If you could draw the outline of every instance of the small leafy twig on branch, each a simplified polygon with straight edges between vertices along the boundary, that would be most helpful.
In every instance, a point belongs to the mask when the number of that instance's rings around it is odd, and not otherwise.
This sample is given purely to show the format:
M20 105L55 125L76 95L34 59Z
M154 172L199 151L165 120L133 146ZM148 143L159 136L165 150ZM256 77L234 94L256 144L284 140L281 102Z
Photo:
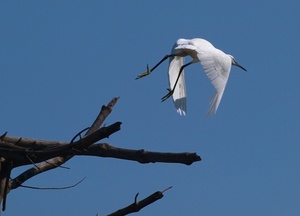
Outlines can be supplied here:
M141 209L147 206L160 199L164 196L163 193L168 190L172 188L173 187L168 187L168 188L162 191L158 191L152 194L144 199L140 201L137 201L137 196L138 198L139 193L136 194L134 201L131 205L128 206L110 214L107 216L121 216L128 215L128 214L140 211Z

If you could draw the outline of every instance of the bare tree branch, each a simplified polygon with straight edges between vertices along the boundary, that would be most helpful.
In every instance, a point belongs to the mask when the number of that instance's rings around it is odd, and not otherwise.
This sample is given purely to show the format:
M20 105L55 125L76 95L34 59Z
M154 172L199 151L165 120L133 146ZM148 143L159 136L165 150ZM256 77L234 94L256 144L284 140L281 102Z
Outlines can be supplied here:
M102 121L109 115L117 101L114 97L109 104L108 112L103 105L100 113L91 128L85 137L69 145L57 146L58 143L53 143L49 146L48 145L47 153L45 153L45 149L41 150L38 156L35 148L37 144L39 148L40 147L44 147L39 145L40 144L39 140L34 140L33 142L29 143L34 150L33 155L31 155L27 152L21 152L21 158L23 155L23 164L18 159L17 163L13 163L13 167L28 164L33 162L42 161L52 158L51 160L42 163L38 165L35 165L30 169L24 172L13 180L9 181L10 173L11 169L7 172L3 172L6 170L4 166L6 162L5 158L1 152L12 153L8 151L4 151L6 149L0 149L1 153L1 158L5 159L0 161L0 176L0 197L0 203L3 202L3 212L6 206L5 199L7 194L10 190L18 187L24 182L30 178L45 171L50 170L59 166L63 164L75 155L70 155L64 154L65 150L70 148L74 149L78 148L79 149L87 147L100 140L107 137L120 129L121 122L114 123L112 130L107 130L107 127L101 128L97 130L97 126L101 124ZM28 139L24 141L20 138L13 143L17 146L22 146L21 143L28 143ZM0 137L0 141L7 142L6 132ZM4 178L4 175L8 175L8 177ZM97 119L101 117L101 120L101 121ZM52 145L55 144L56 147ZM25 149L28 151L29 149Z
M168 187L168 188L162 191L158 191L154 193L142 200L138 202L137 199L137 195L138 197L139 193L136 194L134 201L131 205L128 206L110 214L107 216L122 216L130 214L136 212L140 211L141 209L145 207L162 198L165 191L170 189L173 187Z
M22 185L20 187L32 189L41 190L60 190L69 189L75 187L81 183L81 182L85 180L86 177L85 177L79 181L78 182L74 184L69 186L59 187L36 187L32 186Z
M100 139L105 138L112 133L120 129L121 122L117 122L109 127L100 128L95 132L70 145L65 145L59 148L59 152L66 156L58 156L47 161L37 165L27 170L12 180L10 184L12 190L21 185L24 182L30 178L41 173L55 168L59 166L64 163L71 158L77 153L81 151L85 152L87 147ZM50 156L44 152L41 152L42 156L41 158L39 154L35 154L36 160L46 160L45 156ZM53 150L57 156L57 151Z
M135 161L142 163L153 163L157 162L170 163L180 163L190 165L194 162L200 161L202 159L195 153L190 153L186 152L182 153L170 153L154 152L143 150L134 150L118 148L113 146L106 143L100 144L94 144L82 150L76 150L68 149L64 154L73 155L84 155L104 157L109 157L128 160ZM60 162L56 160L65 159L61 157L57 157L48 161L37 165L29 169L18 176L11 181L11 188L14 189L20 186L24 182L30 178L45 171L56 168Z
M99 114L86 134L87 135L88 135L96 131L102 124L105 120L107 116L111 113L114 106L117 102L119 98L120 97L115 97L109 102L107 106L102 106Z
M0 168L1 172L0 173L0 202L2 202L2 211L5 211L6 207L6 199L9 189L9 180L12 168L13 162L10 160L6 160L0 163L1 167Z
M18 146L13 143L0 143L0 148L1 156L5 158L10 158L8 159L14 160L14 166L21 166L33 163L38 163L59 156L64 157L68 157L69 155L73 156L75 152L84 149L98 141L104 138L106 138L120 129L121 122L117 122L107 127L103 127L88 135L77 141L70 144L69 143L59 144L53 144L49 147L46 140L45 145L43 145L41 140L37 150L32 144L33 143L29 143L30 147L25 148L25 144L23 144L23 147ZM73 151L67 151L71 149Z
M105 157L109 157L128 160L135 161L142 163L154 163L158 162L169 163L180 163L190 165L194 162L200 161L202 158L195 153L183 152L185 153L173 153L155 152L147 151L143 149L139 150L134 150L115 147L111 145L106 143L96 144L90 146L84 151L76 152L75 155L87 155Z
M184 152L180 153L158 152L147 151L143 149L138 150L119 148L106 143L95 143L100 140L107 137L120 130L121 122L116 122L108 126L100 127L108 116L112 111L119 98L113 98L106 106L102 106L100 112L92 125L76 134L70 142L51 141L7 136L7 132L0 136L0 203L2 202L4 212L6 205L6 197L10 190L20 187L27 187L33 189L42 189L42 188L32 187L21 185L27 180L43 172L59 167L74 156L87 156L108 157L139 162L140 163L154 163L158 162L165 163L179 163L189 165L202 159L195 153ZM148 205L163 197L163 191L158 191L139 202L137 200L138 193L135 197L134 203L109 215L123 215L138 211ZM33 166L16 177L10 180L10 174L12 169L19 166L27 165L32 163ZM85 136L81 135L86 131ZM52 188L43 188L45 189L54 189ZM65 188L73 187L72 185Z

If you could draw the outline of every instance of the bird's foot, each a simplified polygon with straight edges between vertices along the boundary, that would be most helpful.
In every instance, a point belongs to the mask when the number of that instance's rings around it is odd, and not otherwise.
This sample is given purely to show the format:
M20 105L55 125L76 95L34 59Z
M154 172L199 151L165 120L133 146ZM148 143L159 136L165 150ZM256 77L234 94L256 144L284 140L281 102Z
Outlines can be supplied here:
M136 79L139 79L148 75L152 72L149 68L148 63L147 66L147 71L138 75Z
M168 94L167 94L163 97L162 97L161 101L163 102L173 95L174 91L168 88L167 90L169 91Z

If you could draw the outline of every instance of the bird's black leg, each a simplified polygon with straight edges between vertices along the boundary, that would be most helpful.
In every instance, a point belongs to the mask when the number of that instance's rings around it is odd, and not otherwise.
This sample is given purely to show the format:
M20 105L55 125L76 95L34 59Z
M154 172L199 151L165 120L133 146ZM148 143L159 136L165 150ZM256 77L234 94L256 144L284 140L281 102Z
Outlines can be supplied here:
M162 102L166 100L171 96L173 95L175 88L178 82L180 76L184 68L188 66L193 63L192 61L186 64L181 67L179 72L175 83L172 89L168 88L167 90L169 91L168 94L163 97L162 96L162 100L161 98Z
M170 57L174 57L176 55L174 54L169 54L171 55L166 55L152 68L150 70L148 64L147 67L147 71L138 75L136 79L139 79L150 74L152 72L163 62Z

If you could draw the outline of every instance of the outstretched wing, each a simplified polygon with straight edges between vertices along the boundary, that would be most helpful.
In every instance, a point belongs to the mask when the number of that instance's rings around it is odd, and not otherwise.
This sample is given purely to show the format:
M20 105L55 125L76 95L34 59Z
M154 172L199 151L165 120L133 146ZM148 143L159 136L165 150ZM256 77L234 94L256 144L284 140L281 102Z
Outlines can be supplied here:
M217 90L216 91L212 97L210 103L211 107L209 109L208 114L211 115L215 115L223 95L228 79L230 74L231 64L231 58L220 50L216 49L208 49L204 51L203 50L199 51L197 55L201 63L206 74L215 88Z
M187 102L186 95L187 97L186 90L184 74L183 70L180 76L176 87L172 96L173 96L173 100L175 107L177 111L180 115L186 115L187 110L186 105L186 100ZM174 87L176 80L179 74L180 69L183 65L184 61L184 57L179 56L175 56L170 58L168 73L170 89ZM174 48L178 46L179 39L174 45L172 49L172 54L174 54L179 53L177 52L179 51Z

